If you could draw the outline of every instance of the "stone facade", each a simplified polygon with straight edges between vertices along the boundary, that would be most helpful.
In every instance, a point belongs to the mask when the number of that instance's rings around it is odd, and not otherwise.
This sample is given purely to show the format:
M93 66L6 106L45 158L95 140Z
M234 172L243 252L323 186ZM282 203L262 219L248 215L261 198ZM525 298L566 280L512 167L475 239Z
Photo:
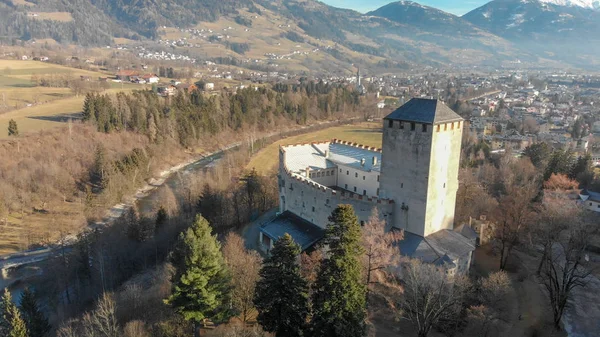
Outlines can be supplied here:
M382 165L380 184L380 196L392 199L396 202L394 211L393 226L425 237L442 229L452 229L453 223L456 194L458 187L458 172L460 157L463 123L460 121L433 125L429 124L394 120L386 120L383 130L383 142Z
M348 142L334 140L327 142L281 146L279 153L279 179L280 213L289 212L321 228L325 229L331 212L340 204L352 205L361 223L366 222L376 208L389 229L395 228L404 230L406 235L400 247L401 253L432 263L445 266L455 272L462 274L467 272L472 261L472 253L476 244L462 234L453 231L456 196L458 185L458 175L464 120L438 100L413 99L386 117L383 122L383 150Z
M328 222L328 218L338 204L348 204L352 205L360 221L367 222L374 209L377 208L380 216L388 222L392 215L394 202L387 199L380 199L370 194L355 193L345 190L335 190L327 186L339 186L338 180L345 185L349 183L353 186L359 186L361 182L369 181L361 175L356 176L356 170L352 171L343 167L319 170L311 170L308 177L292 173L285 166L286 147L281 147L279 153L280 157L279 178L280 213L289 211L324 229ZM315 175L320 172L319 177L310 178L310 173ZM372 188L365 185L366 189L372 190ZM326 177L321 177L324 172ZM370 175L370 179L376 179ZM351 181L350 177L355 177Z

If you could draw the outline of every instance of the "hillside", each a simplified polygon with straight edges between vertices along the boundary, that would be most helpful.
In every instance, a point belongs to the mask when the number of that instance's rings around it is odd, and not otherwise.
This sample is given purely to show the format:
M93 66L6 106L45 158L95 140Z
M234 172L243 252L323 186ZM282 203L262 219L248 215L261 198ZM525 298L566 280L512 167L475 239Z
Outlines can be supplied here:
M248 62L263 70L270 66L297 71L354 72L357 65L371 72L385 72L388 68L407 69L415 65L442 66L500 66L513 64L517 59L527 65L547 65L555 55L551 53L539 53L500 29L494 22L486 22L474 14L461 18L434 8L407 1L395 2L367 14L334 7L312 0L127 0L0 0L0 17L9 19L0 21L0 41L6 43L44 39L52 39L60 43L88 46L104 46L122 42L133 43L156 50L164 50L167 44L179 54L205 59L228 57L236 59L236 64ZM592 11L577 7L579 11Z
M481 28L507 39L521 47L535 53L542 54L575 64L584 64L597 63L596 55L600 50L600 11L560 0L537 1L509 0L495 0L464 15L464 19ZM570 5L556 5L565 3Z

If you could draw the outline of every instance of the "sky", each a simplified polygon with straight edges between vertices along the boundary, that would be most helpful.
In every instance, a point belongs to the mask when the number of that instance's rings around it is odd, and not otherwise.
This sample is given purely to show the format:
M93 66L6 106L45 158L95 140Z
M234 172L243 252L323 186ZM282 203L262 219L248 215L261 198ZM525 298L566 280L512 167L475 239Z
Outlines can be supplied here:
M436 8L458 15L462 15L490 1L491 0L417 0L418 3ZM336 7L353 9L360 12L367 12L378 8L394 1L395 0L321 0L323 2Z

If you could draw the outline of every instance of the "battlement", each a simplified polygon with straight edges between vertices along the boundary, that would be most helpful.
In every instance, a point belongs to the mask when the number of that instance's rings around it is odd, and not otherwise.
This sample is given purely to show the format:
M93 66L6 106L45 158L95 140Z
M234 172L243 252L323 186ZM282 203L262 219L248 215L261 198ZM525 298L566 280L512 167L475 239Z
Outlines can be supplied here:
M350 146L361 149L377 152L381 153L382 149L361 144L354 142L347 141L333 138L335 139L323 141L317 141L306 143L300 143L285 145L280 145L281 150L285 151L285 148L290 147L325 144L332 144L330 143L345 145Z
M380 148L372 147L360 144L355 142L351 142L337 139L332 139L331 142L332 143L340 144L354 147L358 148L372 151L381 153L382 149Z
M299 143L284 145L280 145L280 149L284 151L285 153L285 148L292 147L303 146L312 145L329 144L332 142L328 140L324 140L326 141L317 141L306 143Z

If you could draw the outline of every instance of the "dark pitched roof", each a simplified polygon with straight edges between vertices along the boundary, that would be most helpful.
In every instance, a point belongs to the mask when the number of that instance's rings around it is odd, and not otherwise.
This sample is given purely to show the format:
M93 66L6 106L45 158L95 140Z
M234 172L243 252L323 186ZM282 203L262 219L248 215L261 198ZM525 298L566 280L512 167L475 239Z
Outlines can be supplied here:
M462 121L463 119L451 109L442 102L438 100L432 99L414 98L409 101L388 115L385 119L397 120L422 123L432 124L452 122Z
M587 201L588 200L593 201L600 202L600 193L591 191L586 189L585 189L579 194L583 195L587 195L588 197Z
M291 236L295 242L299 245L303 251L309 248L324 237L325 231L321 228L303 219L288 211L285 211L270 222L267 223L261 226L260 231L265 235L275 241L287 233Z
M475 243L458 233L451 230L444 229L425 237L405 231L404 232L404 239L395 244L399 249L402 255L418 259L426 263L432 263L440 265L448 263L448 259L452 261L464 256L475 249Z

